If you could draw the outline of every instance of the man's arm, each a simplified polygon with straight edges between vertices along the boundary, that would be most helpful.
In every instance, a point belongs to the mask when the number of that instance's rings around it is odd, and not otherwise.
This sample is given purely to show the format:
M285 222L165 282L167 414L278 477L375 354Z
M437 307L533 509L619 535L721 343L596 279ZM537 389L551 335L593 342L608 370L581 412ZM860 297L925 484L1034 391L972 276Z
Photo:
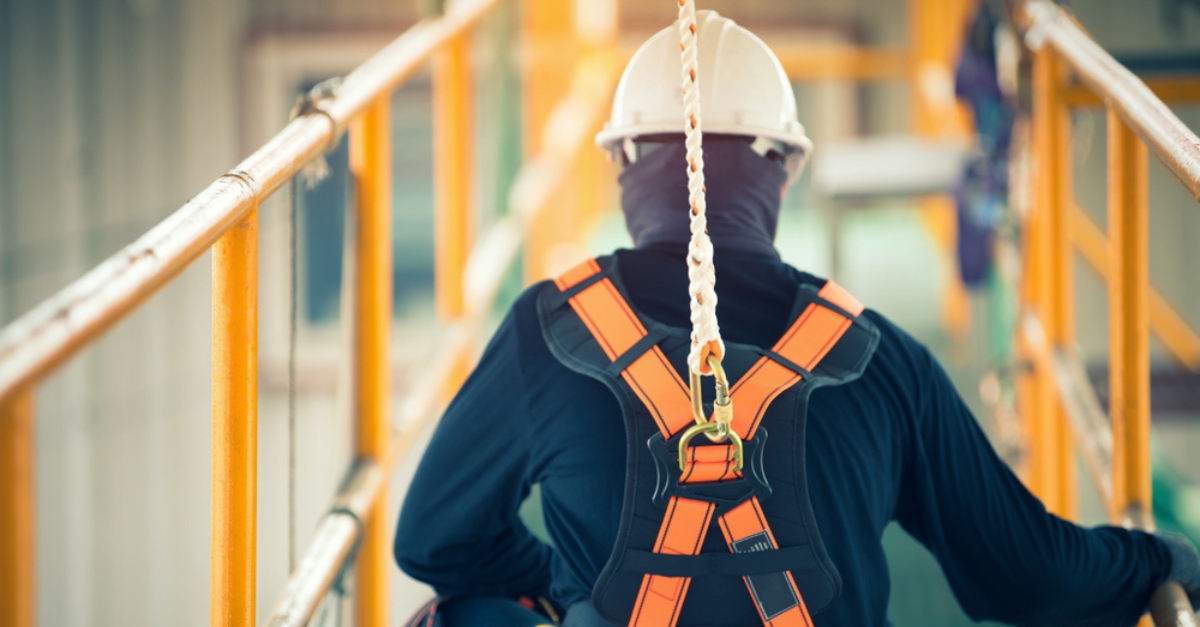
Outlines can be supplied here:
M901 332L902 340L914 344L914 381L919 391L896 520L935 554L965 612L976 620L992 619L1020 625L1134 625L1145 609L1150 593L1165 580L1172 567L1168 549L1150 534L1113 527L1085 529L1048 513L996 454L941 367L923 347Z
M397 563L408 575L432 585L440 595L545 596L548 588L550 548L532 535L518 518L518 507L531 490L527 470L530 441L528 413L519 368L519 344L511 311L494 335L479 364L445 412L420 463L401 510L394 547Z

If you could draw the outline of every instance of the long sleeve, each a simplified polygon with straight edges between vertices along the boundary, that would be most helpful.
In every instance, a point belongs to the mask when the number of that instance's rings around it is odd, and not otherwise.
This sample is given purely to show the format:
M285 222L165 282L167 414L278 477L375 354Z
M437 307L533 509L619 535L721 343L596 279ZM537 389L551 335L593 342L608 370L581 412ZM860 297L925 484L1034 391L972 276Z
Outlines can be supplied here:
M408 575L432 585L440 595L546 595L550 579L550 547L534 537L518 518L518 506L529 493L530 483L527 471L530 444L528 411L519 371L519 342L511 312L497 331L477 367L445 412L419 465L401 511L394 548L397 563Z
M910 446L896 516L903 527L932 551L941 565L960 604L974 620L987 619L1028 626L1049 625L1111 626L1135 624L1145 609L1150 593L1165 580L1171 566L1167 549L1150 534L1113 527L1082 528L1048 513L995 453L943 370L923 348L918 348L914 376L921 395L916 399Z

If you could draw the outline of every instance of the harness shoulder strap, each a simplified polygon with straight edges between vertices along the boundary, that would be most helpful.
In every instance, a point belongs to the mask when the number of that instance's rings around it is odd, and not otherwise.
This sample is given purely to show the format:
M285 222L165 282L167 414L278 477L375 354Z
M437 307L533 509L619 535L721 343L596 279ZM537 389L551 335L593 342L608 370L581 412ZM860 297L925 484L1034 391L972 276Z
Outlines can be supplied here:
M649 333L610 279L604 276L570 297L568 302L612 362L616 362L637 346ZM631 361L620 374L650 411L664 436L668 438L692 423L688 387L656 344ZM556 285L564 292L600 272L600 266L593 260L589 260L570 270L556 281ZM682 406L686 411L677 411Z

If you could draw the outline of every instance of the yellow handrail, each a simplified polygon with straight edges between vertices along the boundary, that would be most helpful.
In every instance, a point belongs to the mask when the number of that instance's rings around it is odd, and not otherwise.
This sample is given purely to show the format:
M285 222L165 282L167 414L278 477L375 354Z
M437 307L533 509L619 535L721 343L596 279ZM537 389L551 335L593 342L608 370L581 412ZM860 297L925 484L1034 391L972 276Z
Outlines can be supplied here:
M1084 83L1128 124L1141 140L1146 142L1152 153L1164 163L1196 198L1200 200L1200 140L1145 84L1098 45L1061 9L1046 0L1029 0L1023 5L1027 44L1036 47L1047 46L1064 60Z
M20 627L33 624L33 512L31 464L32 394L37 381L131 312L207 250L213 247L213 466L211 623L215 626L251 625L255 620L257 456L257 207L309 162L334 145L343 130L365 112L359 128L370 140L361 143L357 298L358 364L356 383L357 452L362 459L385 463L390 443L386 338L391 319L390 216L387 109L390 93L437 50L475 24L498 0L459 0L444 17L421 21L347 76L342 83L316 101L269 142L135 242L0 331L0 446L21 449L0 462L0 495L6 534L0 541L0 622ZM369 556L360 561L358 614L363 624L386 624L387 541L381 517L364 512L361 520Z
M116 322L127 315L203 253L251 209L286 183L306 164L330 147L343 129L381 95L392 91L447 41L475 23L499 0L460 0L446 17L421 21L346 77L333 96L315 111L294 120L258 151L208 186L186 204L140 238L0 331L0 399L19 387L38 380Z
M1036 435L1028 481L1050 509L1069 516L1075 511L1074 442L1065 433L1071 427L1114 523L1152 530L1150 439L1150 332L1153 325L1185 365L1194 366L1194 335L1158 296L1153 302L1149 277L1148 156L1151 151L1200 199L1200 141L1144 83L1106 53L1060 8L1044 0L1028 0L1019 11L1026 45L1034 51L1033 161L1036 174L1034 201L1028 225L1022 322L1018 331L1024 356L1035 366L1019 383L1022 412ZM1088 103L1068 81L1068 71L1073 72L1107 107L1108 165L1108 236L1091 230L1092 225L1075 205L1071 188L1072 169L1070 107ZM1074 348L1073 254L1077 244L1108 280L1110 407L1107 421ZM1170 581L1153 594L1150 607L1155 625L1197 625L1196 617L1180 586Z

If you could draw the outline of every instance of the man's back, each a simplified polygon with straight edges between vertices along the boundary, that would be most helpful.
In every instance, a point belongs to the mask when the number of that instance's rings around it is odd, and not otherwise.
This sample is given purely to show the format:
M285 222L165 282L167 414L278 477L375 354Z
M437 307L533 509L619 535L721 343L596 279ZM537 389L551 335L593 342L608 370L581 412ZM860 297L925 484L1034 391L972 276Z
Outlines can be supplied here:
M829 610L814 617L818 625L883 625L886 620L888 573L879 537L893 517L936 553L966 611L974 617L1049 624L1091 613L1097 624L1129 624L1143 605L1114 608L1112 599L1134 587L1149 592L1167 573L1165 551L1150 538L1120 530L1086 532L1047 515L997 457L939 367L925 349L878 314L866 312L882 333L880 345L861 380L815 391L810 399L806 456L810 497L823 541L844 582L841 596ZM565 368L550 353L542 337L534 300L535 288L518 300L473 377L448 411L410 490L397 539L397 557L408 572L449 594L547 594L564 607L587 599L615 541L624 485L625 440L619 405L606 386ZM765 255L721 255L718 250L718 314L726 340L770 347L787 328L798 283L823 283ZM682 255L653 250L618 251L623 282L633 306L646 317L680 328L687 328L686 271ZM539 482L552 551L532 538L516 518L516 509L530 484ZM686 603L679 624L704 624L703 600ZM733 578L731 593L744 595L740 582Z

